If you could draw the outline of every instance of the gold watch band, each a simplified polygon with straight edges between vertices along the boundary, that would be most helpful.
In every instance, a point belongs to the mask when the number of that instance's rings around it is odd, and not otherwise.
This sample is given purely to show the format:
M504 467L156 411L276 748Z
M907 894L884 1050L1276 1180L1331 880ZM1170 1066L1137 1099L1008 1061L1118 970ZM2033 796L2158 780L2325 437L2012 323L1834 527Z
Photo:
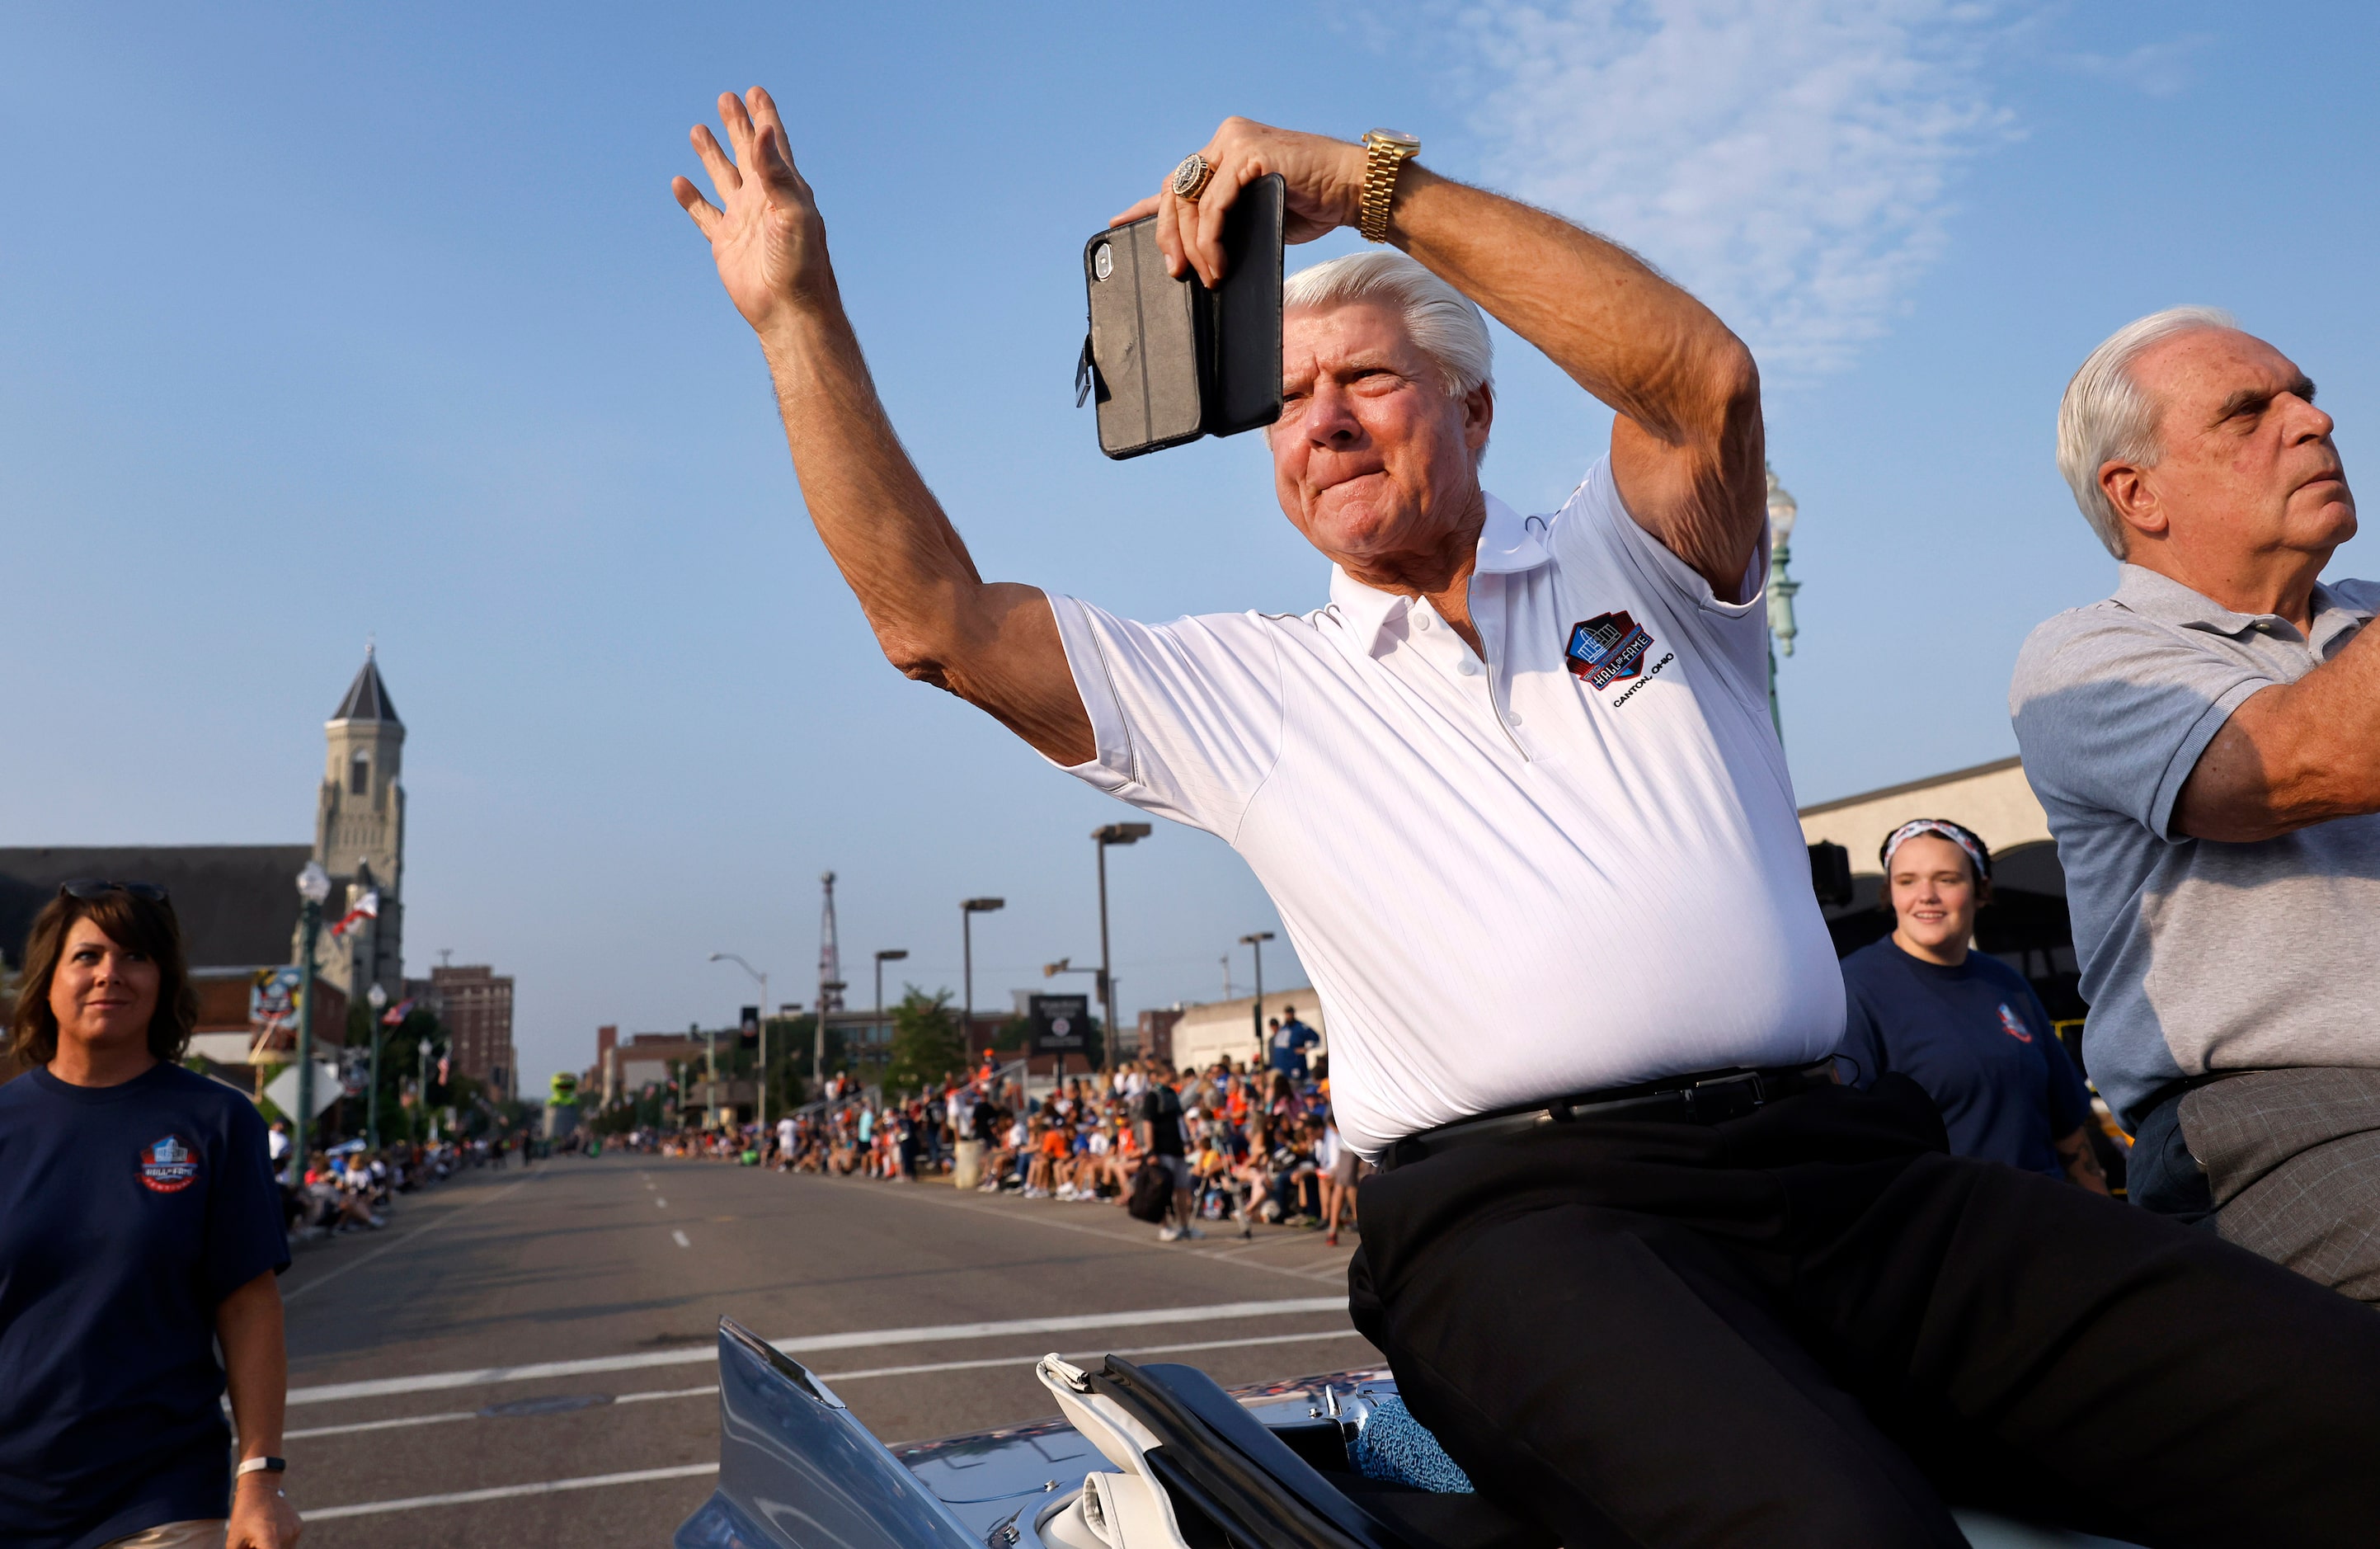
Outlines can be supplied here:
M1366 240L1378 243L1387 243L1390 214L1400 167L1404 161L1418 152L1418 140L1410 136L1394 136L1376 129L1363 137L1367 154L1366 173L1361 196L1359 231Z

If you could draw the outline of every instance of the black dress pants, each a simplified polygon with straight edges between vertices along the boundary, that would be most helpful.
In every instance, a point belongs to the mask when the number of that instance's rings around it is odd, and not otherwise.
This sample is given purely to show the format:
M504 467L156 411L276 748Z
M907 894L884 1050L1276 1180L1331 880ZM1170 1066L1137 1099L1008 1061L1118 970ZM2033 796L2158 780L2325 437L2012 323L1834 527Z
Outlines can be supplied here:
M1888 1075L1868 1092L1825 1088L1714 1126L1585 1120L1443 1152L1362 1183L1363 1248L1349 1266L1354 1323L1389 1358L1406 1403L1487 1494L1552 1531L1565 1546L1962 1546L1946 1499L2151 1545L2375 1545L2380 1534L2380 1316L2235 1246L2056 1180L1948 1153L1938 1114L1913 1081Z

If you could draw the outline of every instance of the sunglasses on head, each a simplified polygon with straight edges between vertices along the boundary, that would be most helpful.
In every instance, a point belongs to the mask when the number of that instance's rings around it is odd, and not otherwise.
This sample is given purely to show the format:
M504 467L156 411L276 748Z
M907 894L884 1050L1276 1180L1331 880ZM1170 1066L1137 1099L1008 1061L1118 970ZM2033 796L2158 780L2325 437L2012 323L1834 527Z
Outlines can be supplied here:
M111 892L121 891L152 902L164 903L168 901L167 890L158 884L143 882L124 882L94 878L80 878L63 883L59 889L60 896L86 901L95 900Z

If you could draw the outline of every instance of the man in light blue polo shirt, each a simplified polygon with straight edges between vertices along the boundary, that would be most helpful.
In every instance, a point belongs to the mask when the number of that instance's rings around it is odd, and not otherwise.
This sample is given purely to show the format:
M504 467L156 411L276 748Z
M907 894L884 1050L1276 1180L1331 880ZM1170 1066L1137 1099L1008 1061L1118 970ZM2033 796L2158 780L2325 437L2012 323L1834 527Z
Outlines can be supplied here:
M2083 1040L2089 1074L2136 1137L2132 1196L2154 1210L2214 1223L2224 1236L2362 1300L2380 1301L2380 637L2365 640L2380 584L2315 579L2356 527L2354 501L2313 384L2293 362L2211 308L2183 308L2139 320L2103 343L2074 377L2060 411L2058 461L2085 516L2122 566L2113 598L2050 619L2034 632L2018 660L2010 705L2028 777L2047 811L2068 880L2083 992L2093 1006Z

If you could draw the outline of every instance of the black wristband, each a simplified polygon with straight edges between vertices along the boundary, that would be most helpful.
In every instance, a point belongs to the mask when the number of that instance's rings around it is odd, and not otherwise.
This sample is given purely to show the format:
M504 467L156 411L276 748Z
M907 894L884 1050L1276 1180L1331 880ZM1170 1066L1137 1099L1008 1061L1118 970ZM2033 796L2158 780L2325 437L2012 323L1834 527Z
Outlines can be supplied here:
M242 1462L236 1470L236 1477L260 1472L281 1473L285 1471L287 1466L285 1458L267 1456L247 1459Z

